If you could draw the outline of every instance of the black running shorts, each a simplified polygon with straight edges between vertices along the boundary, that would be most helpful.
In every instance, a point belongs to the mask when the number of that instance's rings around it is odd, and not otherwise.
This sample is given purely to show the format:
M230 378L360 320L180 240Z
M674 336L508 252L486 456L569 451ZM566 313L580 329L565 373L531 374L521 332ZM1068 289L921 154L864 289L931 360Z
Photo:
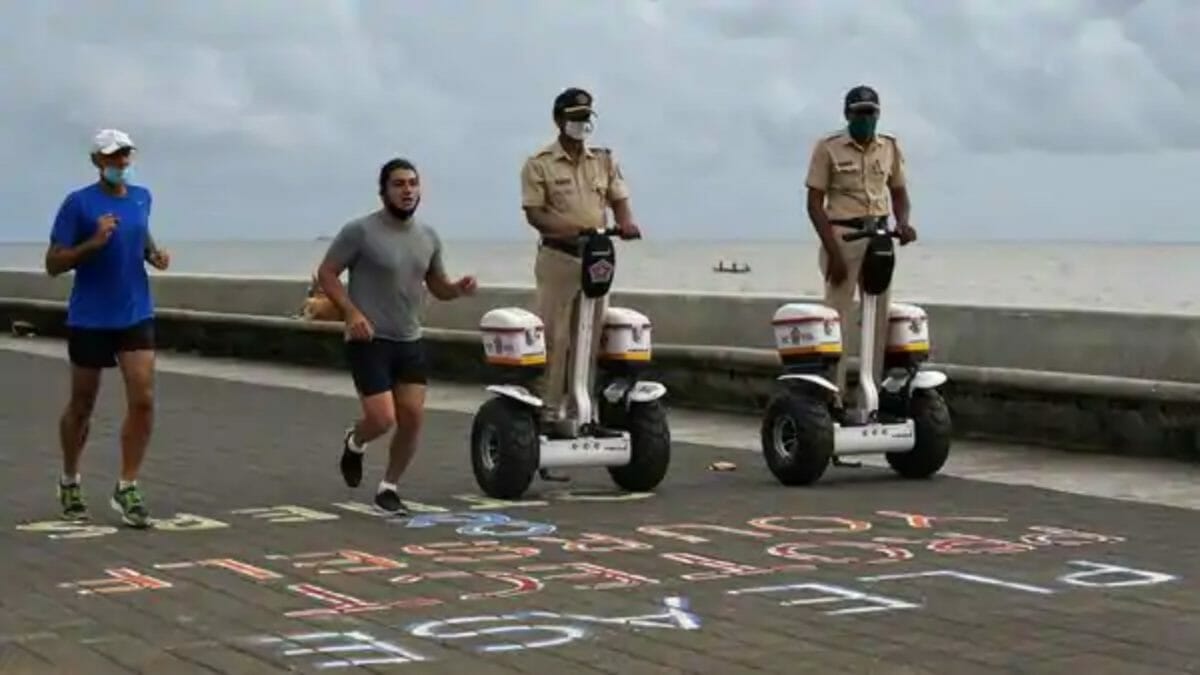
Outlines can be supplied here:
M71 363L79 367L93 369L111 368L117 365L117 353L131 351L152 350L156 349L154 319L148 319L126 328L114 329L105 329L70 327L68 335L68 355Z
M397 384L416 384L423 385L427 383L428 364L424 343L420 340L404 342L379 338L375 338L370 341L346 341L346 354L354 384L360 396L370 396L392 390Z

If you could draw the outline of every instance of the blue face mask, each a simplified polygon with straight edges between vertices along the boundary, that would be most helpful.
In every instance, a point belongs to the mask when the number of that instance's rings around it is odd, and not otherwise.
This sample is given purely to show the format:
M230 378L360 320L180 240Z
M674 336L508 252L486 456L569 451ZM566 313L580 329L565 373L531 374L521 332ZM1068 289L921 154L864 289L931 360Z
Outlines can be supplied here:
M110 167L105 167L102 171L102 176L105 181L114 185L119 185L130 182L133 177L134 171L132 166L128 166L124 168Z

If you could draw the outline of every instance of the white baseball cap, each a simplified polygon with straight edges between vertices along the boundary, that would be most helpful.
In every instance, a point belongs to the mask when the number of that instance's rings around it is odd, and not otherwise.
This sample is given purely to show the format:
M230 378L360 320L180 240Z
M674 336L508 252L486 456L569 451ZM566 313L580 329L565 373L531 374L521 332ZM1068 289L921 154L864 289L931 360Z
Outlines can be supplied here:
M92 141L92 152L107 155L116 152L125 148L135 148L134 144L130 136L125 132L115 129L102 129L96 133Z

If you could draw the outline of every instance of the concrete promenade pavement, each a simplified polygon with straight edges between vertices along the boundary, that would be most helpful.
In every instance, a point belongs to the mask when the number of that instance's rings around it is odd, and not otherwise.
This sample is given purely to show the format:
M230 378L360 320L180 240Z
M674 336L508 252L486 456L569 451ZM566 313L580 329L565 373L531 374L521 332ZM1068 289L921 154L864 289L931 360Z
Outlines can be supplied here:
M84 487L93 513L90 525L59 524L53 486L59 466L55 423L67 392L65 349L58 341L0 339L0 370L7 385L0 399L0 673L514 672L925 673L1019 672L1200 673L1200 548L1196 467L961 443L946 474L924 482L902 481L880 466L831 471L817 487L790 490L776 484L756 453L755 421L688 411L673 412L674 460L667 480L654 495L620 495L602 469L576 470L571 484L538 484L522 503L483 499L470 474L466 440L479 389L434 385L422 448L401 488L419 509L411 518L384 520L366 506L382 468L383 445L371 448L363 487L348 490L336 470L341 431L357 411L346 376L337 373L161 355L156 431L142 481L157 527L150 531L125 530L107 504L117 466L121 387L116 372L107 375L84 462ZM736 461L737 472L708 471L715 460Z

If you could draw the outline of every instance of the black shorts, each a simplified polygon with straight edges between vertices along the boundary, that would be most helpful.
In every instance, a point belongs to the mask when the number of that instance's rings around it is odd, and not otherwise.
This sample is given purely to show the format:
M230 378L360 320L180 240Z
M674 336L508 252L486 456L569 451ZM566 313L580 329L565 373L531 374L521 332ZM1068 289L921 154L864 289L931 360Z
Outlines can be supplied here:
M121 352L147 350L154 350L156 346L154 320L148 319L126 328L114 329L105 329L70 327L68 337L68 354L71 363L79 367L97 369L109 368L117 365L116 355Z
M428 367L424 343L420 340L405 342L376 338L368 342L360 341L346 341L346 355L356 389L361 396L370 396L392 390L397 384L426 384Z

